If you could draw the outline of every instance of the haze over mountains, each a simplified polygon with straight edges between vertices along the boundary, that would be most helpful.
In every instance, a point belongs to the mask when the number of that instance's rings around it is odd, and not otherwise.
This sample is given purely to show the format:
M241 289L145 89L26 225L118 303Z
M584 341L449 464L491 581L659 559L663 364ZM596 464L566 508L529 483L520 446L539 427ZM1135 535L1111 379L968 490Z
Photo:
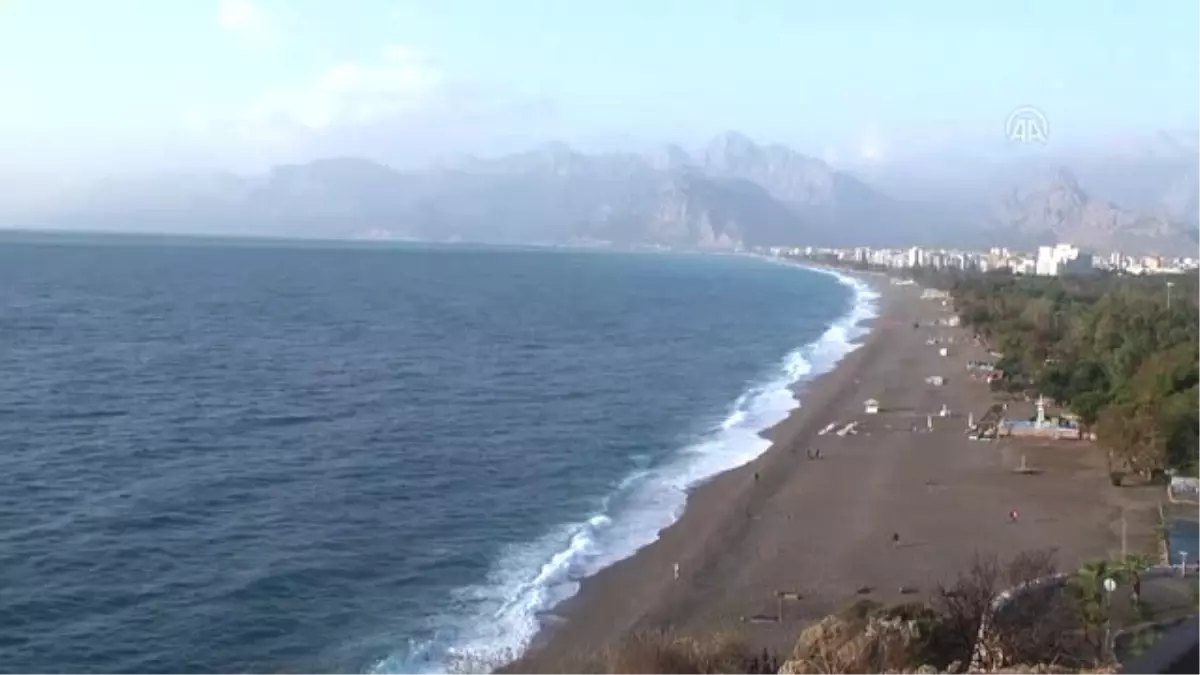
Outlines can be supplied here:
M1006 165L934 166L924 177L911 167L852 174L780 145L760 144L736 132L720 135L696 153L671 145L649 154L581 154L562 144L548 144L532 151L493 159L469 159L450 167L405 173L366 159L340 158L277 167L262 175L192 174L99 184L31 214L0 216L0 226L253 235L408 238L425 240L512 243L651 245L685 248L729 249L757 245L863 245L1030 246L1067 240L1099 251L1158 252L1196 249L1198 175L1194 139L1160 135L1153 144L1104 155L1072 159L1072 170L1055 163L1062 158L1040 157Z

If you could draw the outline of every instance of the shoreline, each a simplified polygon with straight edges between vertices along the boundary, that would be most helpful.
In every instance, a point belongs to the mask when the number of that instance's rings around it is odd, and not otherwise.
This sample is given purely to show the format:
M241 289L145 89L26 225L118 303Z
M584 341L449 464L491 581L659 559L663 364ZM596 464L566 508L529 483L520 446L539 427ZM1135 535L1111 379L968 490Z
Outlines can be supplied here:
M801 397L842 368L846 360L865 347L872 338L878 321L882 318L886 281L882 276L839 269L814 263L800 262L755 254L743 254L758 261L792 267L833 277L852 292L852 302L849 311L833 320L820 338L799 347L797 351L819 344L827 332L839 326L849 330L862 329L864 333L848 338L846 351L825 371L802 377L786 385L794 403L782 419L754 433L771 444L748 463L714 474L689 487L683 511L678 518L657 533L656 539L627 556L579 580L580 587L574 594L539 614L542 625L523 653L505 668L540 663L557 651L552 645L563 639L563 628L587 609L590 586L596 585L593 580L620 566L626 565L662 541L664 536L680 527L694 506L698 493L714 482L736 473L744 473L777 449L783 428L802 410L804 403ZM862 311L868 312L865 317L854 320L854 315Z
M772 447L771 430L796 411L800 404L798 393L837 368L846 357L861 347L878 312L878 291L858 274L756 256L745 256L755 258L755 265L767 262L831 277L846 295L843 307L820 324L819 332L790 348L760 375L743 385L724 423L676 450L674 459L653 470L641 471L655 483L663 482L651 494L658 495L651 505L657 515L617 548L606 547L598 559L550 584L539 603L525 606L510 605L521 614L516 630L494 629L469 632L439 652L427 653L426 667L476 670L486 664L504 663L544 642L590 579L627 560L654 543L686 514L696 490L724 475L756 461ZM604 527L610 513L600 512L578 522L571 536L570 548L589 536L590 528ZM692 457L686 450L692 443L705 444L716 441L718 448ZM391 667L387 658L370 666L369 672L388 672ZM537 571L539 578L556 572L547 572L547 565L558 565L559 555ZM681 480L674 476L682 469Z
M865 336L828 371L790 386L797 404L783 420L759 433L772 444L748 464L715 475L690 489L681 516L633 554L583 579L577 592L552 609L526 652L509 667L514 670L547 670L610 646L632 631L667 628L693 635L733 629L758 647L787 651L805 623L830 614L870 589L866 597L883 602L920 599L968 564L976 552L1012 553L1057 544L1060 565L1107 553L1114 543L1111 504L1094 488L1105 483L1103 467L1077 453L1014 450L1013 444L969 442L964 433L967 411L979 416L993 400L986 386L963 375L966 360L978 357L960 329L912 327L914 319L925 326L949 313L939 305L919 298L919 286L891 286L886 277L796 265L865 283L879 296ZM1074 475L1070 483L1024 478L1011 471L1026 451L1034 461ZM940 357L925 341L930 332L959 337L961 346L951 358ZM944 403L956 410L927 434L913 431ZM841 437L819 433L830 423L860 422L863 433ZM1030 524L1012 528L1005 517L1014 505L1033 515ZM875 397L891 409L864 418L862 400ZM948 376L944 387L921 384L927 370ZM789 594L784 620L765 620L778 612L778 593ZM811 461L799 450L822 448L823 460ZM892 546L891 533L903 532L904 545ZM1089 517L1098 508L1109 517Z
M772 448L772 429L784 422L799 409L801 392L833 371L851 354L860 349L870 334L871 324L878 316L880 296L876 281L856 273L754 255L745 255L759 263L771 263L830 277L848 293L847 304L842 311L828 319L820 332L809 340L789 349L776 365L780 372L769 380L761 380L769 386L748 384L737 397L739 401L749 393L757 392L754 396L786 397L786 407L773 403L768 414L756 421L764 426L744 425L738 433L754 437L760 446L749 450L734 464L728 464L696 479L669 499L681 501L674 514L664 513L665 521L627 550L605 560L602 566L592 568L572 579L576 587L570 593L534 611L530 617L538 625L531 635L522 633L522 644L518 649L509 635L490 645L477 639L451 647L443 657L443 663L475 669L482 664L518 662L548 640L591 579L628 560L655 543L684 517L691 506L695 492L720 477L756 462ZM795 372L791 370L793 361L808 365Z

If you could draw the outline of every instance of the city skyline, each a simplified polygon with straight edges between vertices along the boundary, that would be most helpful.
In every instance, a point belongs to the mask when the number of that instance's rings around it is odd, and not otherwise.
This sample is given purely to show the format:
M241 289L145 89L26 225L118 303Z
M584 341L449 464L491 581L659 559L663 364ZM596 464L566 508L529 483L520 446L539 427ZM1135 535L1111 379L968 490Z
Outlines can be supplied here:
M835 260L895 269L929 268L934 269L948 268L981 272L1007 270L1013 274L1025 276L1057 276L1087 274L1104 270L1123 274L1142 275L1169 275L1195 272L1200 266L1200 256L1192 254L1174 256L1162 255L1137 255L1115 251L1102 255L1062 242L1054 245L1040 246L1034 251L1024 251L1007 247L991 247L987 251L948 248L932 246L882 247L859 246L851 247L823 247L807 246L785 247L756 247L753 252Z

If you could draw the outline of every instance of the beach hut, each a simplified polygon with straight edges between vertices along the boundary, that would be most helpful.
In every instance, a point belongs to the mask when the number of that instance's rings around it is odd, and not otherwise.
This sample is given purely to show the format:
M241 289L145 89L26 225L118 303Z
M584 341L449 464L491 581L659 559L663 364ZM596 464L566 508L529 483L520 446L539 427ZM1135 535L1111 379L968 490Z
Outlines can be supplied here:
M875 399L872 398L865 401L864 404L864 413L873 415L878 413L879 409L879 402Z

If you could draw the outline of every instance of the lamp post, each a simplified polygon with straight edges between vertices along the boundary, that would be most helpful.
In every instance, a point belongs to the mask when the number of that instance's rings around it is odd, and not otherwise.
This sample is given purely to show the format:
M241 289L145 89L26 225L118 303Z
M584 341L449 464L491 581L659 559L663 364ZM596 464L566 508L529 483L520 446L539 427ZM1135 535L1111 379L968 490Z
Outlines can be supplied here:
M1111 646L1111 618L1110 614L1111 604L1111 596L1117 586L1115 580L1111 578L1105 578L1103 582L1103 599L1104 629L1103 646L1102 650L1104 657L1109 658Z

